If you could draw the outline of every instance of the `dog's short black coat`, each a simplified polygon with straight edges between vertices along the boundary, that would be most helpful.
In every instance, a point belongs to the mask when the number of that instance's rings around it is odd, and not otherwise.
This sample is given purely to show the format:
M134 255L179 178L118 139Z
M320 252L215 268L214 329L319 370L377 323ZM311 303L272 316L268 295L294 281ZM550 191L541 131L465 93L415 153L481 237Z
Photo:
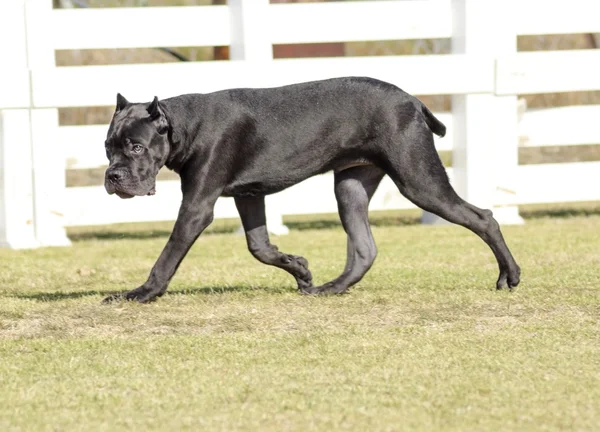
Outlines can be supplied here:
M124 198L154 193L156 175L163 165L181 174L183 199L172 234L146 282L123 296L144 303L162 295L190 247L213 219L213 208L219 196L233 196L246 233L249 250L261 262L282 268L295 277L300 291L307 294L341 293L360 280L372 265L377 253L368 222L368 203L384 175L389 175L404 196L420 207L473 231L490 246L498 262L500 273L496 288L517 286L520 272L490 211L477 208L461 199L452 188L434 146L432 132L443 137L445 128L422 102L391 84L369 78L348 77L263 89L233 89L207 94L190 94L148 103L130 103L119 93L115 113L108 131L106 149L110 163L105 176L106 191ZM313 286L306 258L280 252L269 240L266 228L264 197L331 169L335 172L335 192L342 224L348 235L346 267L339 277L321 286ZM121 296L109 296L107 302Z

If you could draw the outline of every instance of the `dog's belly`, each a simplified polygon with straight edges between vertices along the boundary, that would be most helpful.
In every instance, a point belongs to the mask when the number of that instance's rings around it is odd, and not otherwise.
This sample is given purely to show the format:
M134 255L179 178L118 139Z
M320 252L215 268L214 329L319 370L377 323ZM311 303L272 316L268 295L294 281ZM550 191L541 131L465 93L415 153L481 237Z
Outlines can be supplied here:
M335 173L338 173L347 169L360 166L374 166L372 163L364 161L356 161L358 162L353 162L345 163L335 167L334 170Z
M273 194L281 191L297 183L292 181L288 182L276 181L277 182L269 181L256 181L252 182L235 182L225 187L222 193L222 196L229 197L238 197L261 196Z
M372 163L363 159L357 159L355 160L343 160L326 167L316 170L309 174L303 171L290 169L289 171L271 172L261 175L257 173L237 176L223 190L222 195L227 197L262 196L276 193L301 182L306 179L332 170L336 173L359 166L373 166Z

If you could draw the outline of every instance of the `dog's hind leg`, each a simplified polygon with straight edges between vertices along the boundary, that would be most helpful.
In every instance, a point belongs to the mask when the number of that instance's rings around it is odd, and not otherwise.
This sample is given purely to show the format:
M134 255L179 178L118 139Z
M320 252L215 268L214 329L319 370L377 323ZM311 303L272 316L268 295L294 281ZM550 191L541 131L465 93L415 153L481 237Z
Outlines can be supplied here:
M360 166L347 169L335 174L335 193L338 205L338 210L343 227L347 234L347 260L345 268L341 275L335 279L321 286L303 291L308 294L338 294L347 291L349 287L360 281L373 264L377 253L376 246L371 231L368 219L368 208L369 202L380 182L385 174L382 170L374 166Z
M393 148L388 150L388 154L381 160L387 160L385 170L405 197L424 210L431 212L451 222L467 228L482 238L491 249L498 263L500 274L496 285L498 289L508 286L510 288L517 286L520 280L520 270L505 242L499 227L490 210L479 208L461 199L451 186L442 163L435 149L431 132L419 123L414 123L406 136L412 140L403 144L404 151L400 153Z
M257 196L253 197L235 197L235 203L240 216L245 232L248 248L251 253L256 259L265 264L278 267L290 273L295 278L298 285L298 289L302 291L312 287L312 276L308 268L308 263L306 259L300 256L291 255L280 252L276 246L271 244L269 238L266 226L265 203L264 196Z

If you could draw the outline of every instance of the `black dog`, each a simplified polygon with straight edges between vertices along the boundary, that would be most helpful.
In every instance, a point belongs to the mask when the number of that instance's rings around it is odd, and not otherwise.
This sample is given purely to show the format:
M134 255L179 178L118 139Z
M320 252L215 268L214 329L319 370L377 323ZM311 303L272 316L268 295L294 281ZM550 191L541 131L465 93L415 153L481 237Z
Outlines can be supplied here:
M110 164L105 177L106 191L124 198L154 194L156 173L164 165L180 174L183 199L173 231L147 281L141 286L122 295L127 299L148 302L163 294L185 255L197 238L213 219L213 207L220 196L234 197L246 235L249 251L261 262L286 270L296 279L300 292L309 294L342 293L365 276L376 256L376 247L371 233L367 214L369 201L385 174L389 175L404 196L420 207L473 231L487 243L496 257L500 272L496 288L518 286L520 270L507 247L491 211L478 208L462 200L453 189L435 149L432 132L443 137L446 128L422 102L393 85L372 79L348 77L266 89L233 89L207 94L188 94L160 101L155 97L151 103L130 103L119 93L115 113L107 134L106 151ZM319 287L313 286L307 259L283 253L270 243L265 224L265 196L281 191L310 177L331 170L335 171L335 192L342 224L348 236L346 267L339 277ZM110 296L106 302L122 296Z

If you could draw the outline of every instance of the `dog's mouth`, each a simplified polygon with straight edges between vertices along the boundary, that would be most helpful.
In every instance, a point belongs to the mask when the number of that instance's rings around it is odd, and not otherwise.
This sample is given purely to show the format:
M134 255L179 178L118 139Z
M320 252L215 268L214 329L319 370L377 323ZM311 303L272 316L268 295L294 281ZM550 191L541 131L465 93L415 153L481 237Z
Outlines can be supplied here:
M110 184L111 185L107 185L106 189L109 195L115 194L122 199L129 199L135 196L150 196L155 195L156 191L155 186L152 186L150 190L146 193L142 193L136 192L132 193L119 189L117 189L114 185Z
M122 199L129 199L134 197L134 195L129 194L125 192L119 191L115 191L116 195L120 197Z

